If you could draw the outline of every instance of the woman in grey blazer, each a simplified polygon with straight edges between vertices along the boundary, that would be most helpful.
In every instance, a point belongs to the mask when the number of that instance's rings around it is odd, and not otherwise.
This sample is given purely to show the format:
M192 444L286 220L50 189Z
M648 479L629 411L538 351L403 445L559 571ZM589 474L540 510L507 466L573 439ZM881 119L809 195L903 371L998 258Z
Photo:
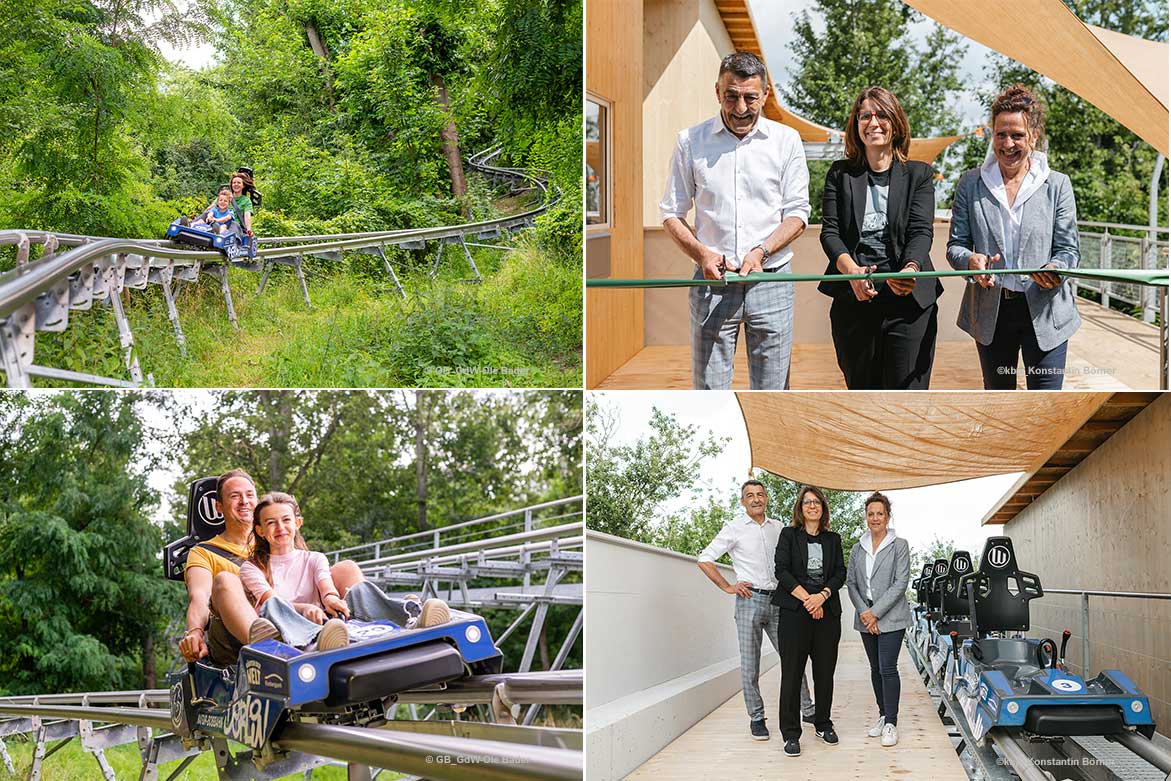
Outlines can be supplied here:
M1075 268L1080 258L1075 201L1069 177L1048 168L1047 155L1037 147L1043 139L1044 109L1028 88L1017 83L992 101L992 145L982 166L961 175L953 201L947 258L955 269L1016 268ZM956 324L976 339L985 389L1016 389L1018 353L1023 359L1028 389L1058 389L1062 387L1068 340L1080 325L1074 290L1056 274L1041 272L1028 275L984 275L969 278Z
M847 591L856 611L854 627L860 634L870 662L872 683L880 715L867 735L881 738L881 745L888 747L897 744L898 707L901 687L897 664L905 632L911 622L911 613L906 597L910 576L910 555L907 541L897 536L894 529L889 527L891 501L877 491L865 500L867 530L851 551L847 576Z

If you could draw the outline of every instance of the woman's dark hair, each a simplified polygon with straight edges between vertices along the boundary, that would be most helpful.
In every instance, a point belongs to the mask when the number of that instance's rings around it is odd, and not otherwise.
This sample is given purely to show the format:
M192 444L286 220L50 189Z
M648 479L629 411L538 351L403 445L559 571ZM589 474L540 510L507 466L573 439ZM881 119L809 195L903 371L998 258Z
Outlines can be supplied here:
M863 89L855 100L848 117L845 129L845 150L848 160L855 165L861 165L865 160L865 146L858 128L858 118L863 102L868 99L883 113L890 117L891 127L892 149L894 157L901 162L908 161L910 136L909 122L896 96L884 87L878 86L870 86Z
M868 508L871 503L881 503L885 508L888 519L891 517L891 504L889 498L880 492L876 491L866 498L864 504L864 508Z
M820 500L822 511L818 529L818 534L829 529L830 521L830 509L824 493L818 488L804 484L798 490L792 514L792 527L804 527L805 520L802 505L805 495L811 493Z
M243 193L248 195L254 208L260 207L262 199L261 194L256 190L253 177L250 170L238 170L232 174L229 180L239 177L243 182Z
M1037 133L1037 144L1039 148L1045 136L1044 129L1044 118L1045 110L1043 105L1029 88L1023 84L1017 83L1007 88L994 99L992 103L990 124L994 133L996 117L1002 113L1014 113L1019 112L1023 114L1027 125L1030 130Z
M301 516L298 504L292 495L281 492L270 492L261 497L254 510L253 545L249 560L261 570L270 586L273 585L270 567L271 548L269 542L259 533L262 528L261 519L261 511L271 505L282 504L290 506L295 517ZM294 549L309 550L299 530L296 530L294 540Z

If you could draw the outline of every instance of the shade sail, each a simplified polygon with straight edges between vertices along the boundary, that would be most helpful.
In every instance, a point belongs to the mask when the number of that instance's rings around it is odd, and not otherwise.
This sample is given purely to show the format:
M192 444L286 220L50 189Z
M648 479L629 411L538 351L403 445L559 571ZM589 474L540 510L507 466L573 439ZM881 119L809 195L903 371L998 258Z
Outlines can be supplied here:
M959 33L1009 57L1042 74L1101 109L1159 151L1168 154L1167 44L1136 39L1085 25L1059 0L956 0L903 0L906 4Z
M1035 471L1111 397L1106 393L1067 393L858 392L790 393L740 392L737 396L748 433L752 465L798 482L825 488L860 491L911 488L1006 473Z

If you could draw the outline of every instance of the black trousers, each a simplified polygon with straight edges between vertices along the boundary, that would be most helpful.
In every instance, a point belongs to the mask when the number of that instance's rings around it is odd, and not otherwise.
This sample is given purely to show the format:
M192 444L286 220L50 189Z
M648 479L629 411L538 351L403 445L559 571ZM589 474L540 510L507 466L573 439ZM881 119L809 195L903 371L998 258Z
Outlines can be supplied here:
M833 681L841 632L840 618L827 615L815 621L804 609L792 610L781 608L779 626L781 666L781 684L779 721L783 740L799 739L801 735L800 686L807 662L811 660L815 705L814 723L819 731L834 727L830 715L833 698Z
M836 297L830 309L831 329L838 363L849 389L927 389L930 382L937 332L937 303L921 310L913 298L896 296L884 286L879 296L865 303L842 296Z
M897 666L898 659L903 643L905 630L901 629L876 635L866 632L860 632L862 642L870 663L872 687L874 691L880 715L886 719L886 723L897 726L898 713L901 690L901 682Z
M1017 385L1018 354L1023 360L1026 373L1026 385L1029 390L1058 390L1062 388L1066 364L1068 340L1048 351L1040 349L1026 298L1023 294L1001 300L992 342L987 346L976 343L986 390L1014 390Z

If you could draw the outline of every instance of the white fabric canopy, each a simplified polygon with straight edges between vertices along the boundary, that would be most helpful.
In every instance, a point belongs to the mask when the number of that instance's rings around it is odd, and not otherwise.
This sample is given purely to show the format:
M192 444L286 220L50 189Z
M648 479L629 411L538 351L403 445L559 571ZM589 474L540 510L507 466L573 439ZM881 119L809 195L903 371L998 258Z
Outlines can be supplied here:
M950 28L1039 72L1101 109L1164 154L1168 154L1168 44L1146 41L1084 24L1059 0L924 0L903 0L906 4Z
M910 488L1015 472L1033 473L1111 397L1108 393L829 392L825 393L778 393L742 392L737 395L749 437L752 465L792 480L825 488L860 491Z

